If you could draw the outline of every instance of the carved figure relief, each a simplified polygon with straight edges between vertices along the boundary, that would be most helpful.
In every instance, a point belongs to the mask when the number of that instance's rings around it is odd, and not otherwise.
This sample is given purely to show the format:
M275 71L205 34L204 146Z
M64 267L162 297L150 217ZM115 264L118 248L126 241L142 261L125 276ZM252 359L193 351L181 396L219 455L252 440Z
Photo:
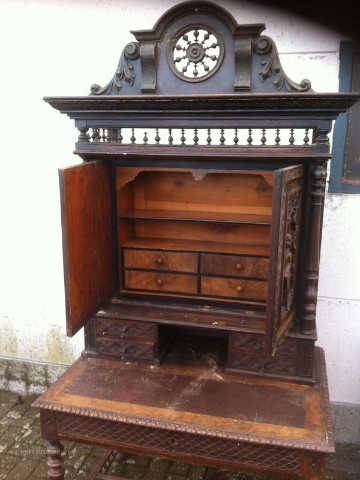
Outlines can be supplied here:
M288 204L287 227L285 245L283 277L282 304L283 310L286 312L290 310L293 304L295 287L295 275L297 258L298 240L299 217L300 213L299 209L300 205L300 192L296 192L288 197Z

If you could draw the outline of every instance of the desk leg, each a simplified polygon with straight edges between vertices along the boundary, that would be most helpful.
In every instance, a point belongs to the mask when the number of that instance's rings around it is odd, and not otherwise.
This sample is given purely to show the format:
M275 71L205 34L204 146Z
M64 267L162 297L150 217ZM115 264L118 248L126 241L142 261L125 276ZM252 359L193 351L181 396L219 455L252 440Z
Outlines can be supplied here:
M326 457L326 453L312 452L303 452L302 465L302 472L304 480L324 480L325 476Z
M64 449L63 445L58 441L50 441L47 450L47 455L48 475L50 480L64 480L64 472L63 461L61 455Z

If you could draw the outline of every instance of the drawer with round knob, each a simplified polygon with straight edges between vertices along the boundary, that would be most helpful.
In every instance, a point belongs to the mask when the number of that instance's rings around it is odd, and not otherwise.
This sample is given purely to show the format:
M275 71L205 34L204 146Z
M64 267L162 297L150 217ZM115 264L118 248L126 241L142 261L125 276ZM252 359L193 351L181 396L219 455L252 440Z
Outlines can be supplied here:
M144 290L162 292L182 293L193 294L197 293L197 275L187 275L158 272L142 272L131 270L125 270L125 289L136 290Z
M262 281L248 280L237 278L231 278L211 277L203 276L201 280L201 295L206 296L229 297L233 298L257 300L265 301L267 297L267 281Z
M160 250L126 249L124 249L124 268L132 268L150 270L157 270L183 272L195 273L197 270L197 253L175 252Z
M269 262L267 258L230 255L213 254L201 254L201 272L204 274L221 275L232 276L247 277L264 279L268 278Z

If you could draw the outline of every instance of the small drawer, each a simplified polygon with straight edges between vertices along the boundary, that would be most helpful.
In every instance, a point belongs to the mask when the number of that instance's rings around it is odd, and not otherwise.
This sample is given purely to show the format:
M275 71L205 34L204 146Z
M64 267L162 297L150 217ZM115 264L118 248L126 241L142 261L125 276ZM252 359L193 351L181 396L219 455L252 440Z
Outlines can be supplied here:
M135 249L124 249L124 264L125 268L136 268L152 270L157 270L182 272L197 273L197 253L188 253Z
M193 275L169 274L161 272L142 272L127 270L125 273L125 288L128 289L145 290L163 292L185 293L192 294L197 294L197 276Z
M148 360L153 360L155 357L155 347L153 344L141 343L126 341L118 339L98 338L96 340L96 349L98 353L108 355L115 356L122 359L125 358L130 359L132 358Z
M155 337L155 324L144 322L129 321L117 320L111 320L102 318L98 318L97 321L96 332L97 336L104 337L108 337L112 338L119 337L122 339L133 338L148 340L153 340Z
M265 301L267 297L267 282L261 281L244 280L235 278L226 278L208 277L204 276L201 280L201 294L204 296L216 296L223 297L242 298Z
M201 254L201 273L211 274L246 277L261 278L268 278L269 262L268 258L262 258L241 256L214 254Z

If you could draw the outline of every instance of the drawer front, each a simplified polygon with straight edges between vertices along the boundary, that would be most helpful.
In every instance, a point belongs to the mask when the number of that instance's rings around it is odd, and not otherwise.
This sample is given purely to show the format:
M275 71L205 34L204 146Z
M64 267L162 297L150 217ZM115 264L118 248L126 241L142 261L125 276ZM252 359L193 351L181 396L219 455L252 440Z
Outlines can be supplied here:
M124 340L128 338L135 338L147 340L153 340L155 336L155 325L151 323L144 322L128 321L118 321L106 319L98 318L97 323L96 332L97 330L97 336L104 337L119 337Z
M266 258L248 257L244 256L209 254L202 254L201 259L201 273L224 275L245 277L264 278L268 278L269 260Z
M118 339L98 338L96 340L96 349L98 353L114 356L121 358L134 358L141 359L150 360L154 359L155 355L155 348L153 344L131 342Z
M125 268L136 268L156 270L173 271L195 273L197 272L197 253L187 253L163 251L157 251L137 249L124 249L124 264Z
M193 275L170 274L161 272L151 272L125 271L125 288L128 289L145 290L163 292L185 293L192 294L197 294L197 276Z
M201 294L205 296L208 295L213 296L250 299L266 301L267 296L267 282L261 281L246 280L234 278L224 278L208 277L204 276L201 280Z

